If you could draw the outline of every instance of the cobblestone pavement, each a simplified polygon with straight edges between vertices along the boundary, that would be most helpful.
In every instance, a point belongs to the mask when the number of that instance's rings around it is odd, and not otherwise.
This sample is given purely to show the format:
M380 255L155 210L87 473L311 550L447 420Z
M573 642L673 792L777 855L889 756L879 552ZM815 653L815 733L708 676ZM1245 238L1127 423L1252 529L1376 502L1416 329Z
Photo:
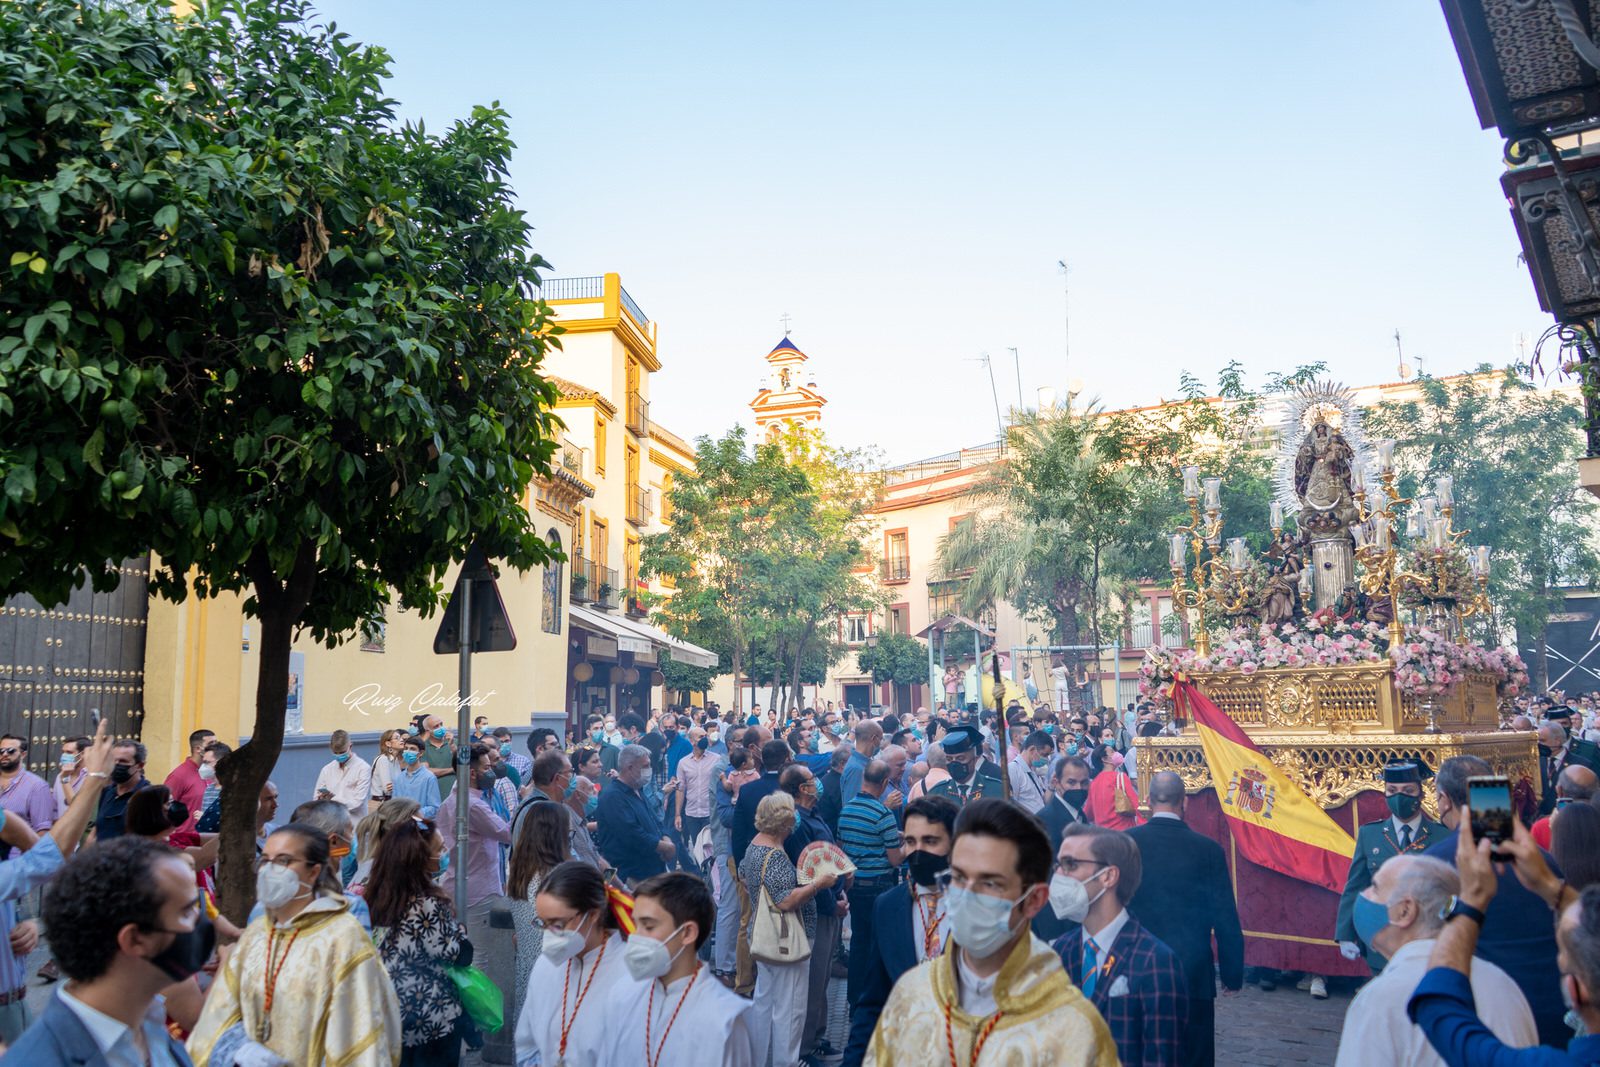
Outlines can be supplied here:
M1216 1003L1216 1062L1234 1067L1275 1067L1282 1064L1333 1065L1343 1021L1355 989L1334 982L1327 1000L1312 999L1307 992L1296 990L1292 980L1269 993L1250 985L1231 997L1219 997Z

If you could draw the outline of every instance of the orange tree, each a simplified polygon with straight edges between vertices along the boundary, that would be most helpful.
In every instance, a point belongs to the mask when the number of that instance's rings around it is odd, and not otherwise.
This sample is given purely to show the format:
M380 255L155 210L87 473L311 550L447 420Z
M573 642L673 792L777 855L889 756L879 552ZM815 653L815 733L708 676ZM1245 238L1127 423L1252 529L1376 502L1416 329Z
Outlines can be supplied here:
M176 20L163 0L21 0L0 7L0 322L0 596L26 592L54 605L86 581L103 590L118 580L105 561L154 552L153 591L172 600L237 591L260 622L260 669L251 739L223 762L221 886L225 910L241 918L251 900L255 799L281 751L291 639L299 630L334 645L394 600L427 613L440 601L445 570L479 537L490 553L524 569L551 555L521 504L530 479L550 463L555 392L536 369L554 332L534 291L540 265L505 177L511 145L503 112L485 107L438 135L397 121L382 88L389 57L310 21L302 0L218 0Z

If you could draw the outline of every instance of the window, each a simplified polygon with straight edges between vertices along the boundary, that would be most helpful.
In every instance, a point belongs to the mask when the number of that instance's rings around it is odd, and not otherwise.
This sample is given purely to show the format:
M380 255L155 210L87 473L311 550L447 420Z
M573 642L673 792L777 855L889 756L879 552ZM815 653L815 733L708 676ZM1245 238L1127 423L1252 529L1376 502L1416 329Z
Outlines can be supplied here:
M908 581L910 567L909 558L908 535L905 530L888 531L885 536L884 580L889 582Z
M869 619L867 615L861 614L851 614L842 617L843 640L848 644L855 645L864 643L870 631Z
M561 634L563 585L562 578L563 564L559 561L552 561L544 567L542 578L541 628L545 633ZM547 541L554 550L562 551L562 540L559 531L553 528L547 532Z
M1182 620L1175 614L1171 596L1163 596L1156 599L1156 627L1159 631L1161 646L1165 648L1179 648L1183 646Z
M1131 646L1135 648L1144 648L1153 644L1152 625L1152 610L1150 601L1142 596L1132 604L1130 613L1131 633Z
M908 605L900 604L890 608L888 614L888 633L893 634L909 634Z
M603 476L606 469L607 435L607 428L604 418L597 414L595 420L594 432L595 454L595 468L597 474Z

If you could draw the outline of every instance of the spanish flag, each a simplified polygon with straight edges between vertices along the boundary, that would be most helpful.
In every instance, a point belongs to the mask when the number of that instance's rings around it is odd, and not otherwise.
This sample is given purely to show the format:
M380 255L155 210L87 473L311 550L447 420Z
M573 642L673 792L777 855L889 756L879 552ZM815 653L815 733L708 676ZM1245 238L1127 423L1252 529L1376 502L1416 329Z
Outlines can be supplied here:
M1344 889L1355 847L1354 839L1311 799L1251 741L1243 729L1186 679L1177 681L1171 691L1179 713L1194 721L1219 801L1239 850L1255 864L1339 893Z

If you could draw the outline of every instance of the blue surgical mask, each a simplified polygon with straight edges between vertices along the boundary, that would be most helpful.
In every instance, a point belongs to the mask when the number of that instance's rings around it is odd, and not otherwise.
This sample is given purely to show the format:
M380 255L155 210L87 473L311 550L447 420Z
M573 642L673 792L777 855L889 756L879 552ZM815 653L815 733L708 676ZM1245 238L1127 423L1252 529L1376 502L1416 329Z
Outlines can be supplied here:
M574 793L576 786L576 778L572 778L568 783L564 790L563 797L565 799L570 798Z
M512 752L512 746L510 742L502 742L499 747L499 752L502 757L509 757Z
M408 765L415 765L418 761L418 753L413 749L408 749L403 752L402 757L403 761Z
M592 795L586 803L585 808L585 818L592 818L598 807L599 799L598 795Z
M1067 756L1076 756L1079 752L1079 746L1076 741L1067 745L1064 751Z
M1388 907L1363 894L1359 894L1355 899L1353 914L1353 922L1357 933L1363 944L1375 951L1374 939L1389 923Z
M446 728L442 726L435 728L432 732L432 736L436 739L443 739L446 735Z
M334 754L334 760L341 765L347 763L351 754L349 752Z
M439 867L434 876L443 876L449 869L451 856L449 850L440 854Z

